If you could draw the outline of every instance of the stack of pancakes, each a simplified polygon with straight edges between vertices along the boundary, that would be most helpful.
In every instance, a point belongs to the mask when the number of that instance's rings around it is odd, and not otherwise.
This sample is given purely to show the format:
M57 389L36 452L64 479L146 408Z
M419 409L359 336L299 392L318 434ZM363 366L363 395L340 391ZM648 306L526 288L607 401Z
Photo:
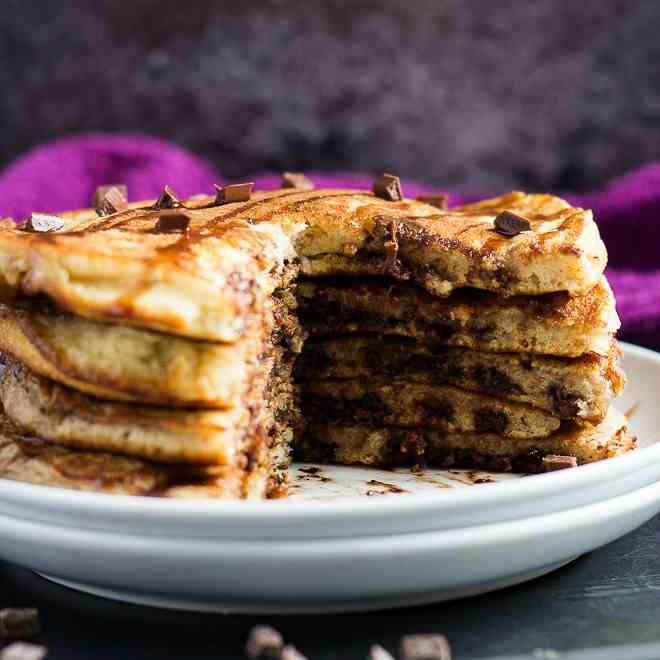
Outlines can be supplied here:
M128 206L111 190L94 210L37 218L21 229L6 221L0 231L0 343L5 363L0 380L0 475L28 482L130 494L239 498L273 496L284 492L291 449L302 459L383 465L479 467L530 472L610 457L634 448L623 417L609 406L624 384L614 337L619 325L612 294L603 275L607 255L590 213L551 196L516 193L449 211L434 200L403 200L393 177L378 182L373 193L349 190L313 190L303 177L288 178L289 189L253 194L248 183L219 189L216 196L179 201L168 188L156 203Z

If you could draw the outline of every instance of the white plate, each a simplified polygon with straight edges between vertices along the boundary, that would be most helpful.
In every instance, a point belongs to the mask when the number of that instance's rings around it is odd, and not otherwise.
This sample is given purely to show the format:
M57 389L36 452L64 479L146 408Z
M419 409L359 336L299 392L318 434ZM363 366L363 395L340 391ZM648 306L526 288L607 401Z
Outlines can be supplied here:
M660 511L660 481L621 496L568 511L507 522L452 530L376 537L286 541L236 541L144 536L58 527L0 516L0 552L2 556L84 591L139 603L190 609L256 613L323 612L370 609L417 604L479 593L519 582L552 570L577 556L626 534Z
M334 611L419 603L488 590L538 575L635 528L660 510L660 445L656 431L660 426L660 408L654 402L660 387L660 355L627 345L624 365L631 383L620 405L623 410L639 404L631 423L642 447L629 455L572 470L531 477L491 475L498 483L468 485L489 474L432 470L418 477L405 470L395 472L325 466L316 475L298 465L291 500L270 502L175 501L89 494L0 480L0 556L90 591L125 599L168 606L239 611ZM387 494L400 488L413 494Z
M294 470L292 497L286 500L259 502L178 501L84 493L0 480L0 514L78 528L189 538L277 540L332 538L428 531L504 521L569 509L625 493L660 479L660 407L655 404L660 387L660 354L625 344L624 367L629 377L629 386L617 405L623 412L637 405L631 424L640 441L640 449L627 455L576 469L529 477L460 471L429 470L419 477L407 470L387 471L336 466L320 466L318 475L305 474L298 465ZM473 485L468 488L466 484L486 478L498 482ZM415 494L389 494L398 488ZM384 496L365 497L367 492Z

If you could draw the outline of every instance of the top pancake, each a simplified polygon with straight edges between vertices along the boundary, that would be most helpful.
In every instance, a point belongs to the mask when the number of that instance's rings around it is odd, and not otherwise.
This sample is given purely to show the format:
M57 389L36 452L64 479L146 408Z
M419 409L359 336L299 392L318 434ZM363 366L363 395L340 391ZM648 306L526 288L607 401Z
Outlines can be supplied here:
M257 313L271 292L300 269L304 275L386 275L414 281L436 295L447 296L454 288L468 286L508 294L533 295L557 291L586 292L597 282L606 265L606 252L590 212L573 208L558 197L517 193L447 211L416 201L389 202L365 192L348 190L285 191L254 193L249 201L208 207L211 198L196 198L185 205L192 221L186 233L158 233L154 230L160 212L144 206L99 219L90 211L68 214L65 229L48 234L27 232L4 225L0 232L0 294L6 299L21 294L46 294L66 310L96 320L111 320L197 338L233 342L261 318ZM492 229L495 216L504 209L513 211L528 218L532 230L513 237L503 237Z

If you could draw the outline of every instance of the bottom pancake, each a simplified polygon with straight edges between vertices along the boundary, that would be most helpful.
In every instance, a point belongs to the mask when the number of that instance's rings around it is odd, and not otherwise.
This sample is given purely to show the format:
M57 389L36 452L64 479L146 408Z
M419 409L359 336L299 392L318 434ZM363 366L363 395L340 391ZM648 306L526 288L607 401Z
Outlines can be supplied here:
M449 434L427 429L378 428L359 425L310 424L304 435L296 442L295 455L302 460L348 464L359 464L383 467L426 465L441 467L456 467L532 473L543 471L543 457L550 455L573 455L579 464L590 463L626 453L636 448L636 440L629 435L627 421L624 415L611 408L604 419L599 425L566 423L561 430L545 438L529 439L512 439L489 433L477 433Z
M244 471L231 467L203 467L159 464L138 458L113 454L106 452L82 451L59 446L21 433L8 419L5 415L0 413L0 477L22 482L86 491L130 495L157 496L176 498L206 498L223 499L262 498L270 494L269 477L263 470Z

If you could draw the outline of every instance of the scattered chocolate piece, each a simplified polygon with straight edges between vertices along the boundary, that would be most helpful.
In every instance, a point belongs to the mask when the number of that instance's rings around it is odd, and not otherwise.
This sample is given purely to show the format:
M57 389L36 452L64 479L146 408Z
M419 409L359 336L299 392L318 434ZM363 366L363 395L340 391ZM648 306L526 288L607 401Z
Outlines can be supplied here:
M307 660L306 656L299 652L294 646L290 645L286 645L282 650L281 655L281 660Z
M389 201L401 201L403 198L400 181L399 177L384 172L373 184L373 192L376 196Z
M23 229L27 231L46 233L61 230L65 225L63 219L58 216L40 213L32 213L31 216L24 225Z
M271 660L276 660L280 658L284 644L282 636L277 630L269 626L254 626L250 632L245 648L246 656L252 660L260 660L264 659Z
M7 608L0 610L0 639L28 639L39 634L41 628L40 623L40 618L38 610L33 608Z
M158 199L152 207L153 210L168 209L176 208L181 206L180 200L170 187L166 185L163 191Z
M401 639L400 648L400 654L401 660L451 660L451 653L449 643L445 635L433 634L428 635L415 635L405 636Z
M15 642L4 648L0 653L0 660L42 660L47 654L47 648L43 646L21 642Z
M178 210L166 210L165 212L161 213L155 225L154 230L157 233L166 233L183 232L188 229L190 222L190 218L185 212Z
M242 202L250 200L252 189L255 183L251 182L247 183L234 184L221 187L216 185L217 194L216 195L215 204L218 205L229 203Z
M385 649L379 645L371 645L368 656L368 660L394 660L393 656Z
M118 184L112 185L99 186L96 190L93 201L94 208L99 216L105 216L110 215L128 209L127 194L127 189L125 185Z
M542 464L545 471L554 471L564 469L577 467L577 460L575 456L561 455L546 455L542 460Z
M283 188L290 188L302 190L313 190L315 186L313 182L307 177L301 173L283 172L281 186Z
M512 237L517 235L522 232L531 230L530 222L525 218L509 211L503 211L494 219L494 227L497 232L505 236Z
M417 196L415 200L425 203L443 210L447 210L447 195L439 193L435 194Z

